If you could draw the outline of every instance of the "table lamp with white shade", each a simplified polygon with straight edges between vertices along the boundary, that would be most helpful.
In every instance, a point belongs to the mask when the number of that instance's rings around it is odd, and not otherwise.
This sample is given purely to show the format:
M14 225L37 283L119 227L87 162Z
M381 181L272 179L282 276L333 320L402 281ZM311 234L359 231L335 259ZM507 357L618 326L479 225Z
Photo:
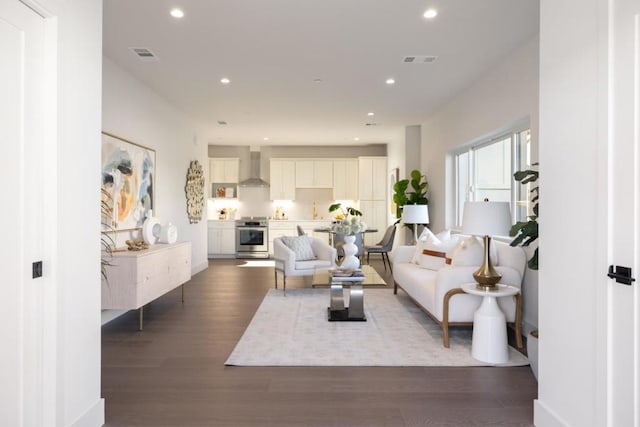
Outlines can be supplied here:
M402 219L405 224L414 224L414 236L413 245L417 244L417 228L418 224L429 224L429 218L428 209L427 205L412 205L408 204L403 206Z
M491 236L507 236L512 223L509 202L489 202L486 198L485 201L477 202L465 202L463 214L462 229L463 233L472 235L483 236L484 246L483 260L481 266L473 275L477 283L478 289L491 290L496 289L496 283L500 282L501 276L494 268L490 259L490 252Z

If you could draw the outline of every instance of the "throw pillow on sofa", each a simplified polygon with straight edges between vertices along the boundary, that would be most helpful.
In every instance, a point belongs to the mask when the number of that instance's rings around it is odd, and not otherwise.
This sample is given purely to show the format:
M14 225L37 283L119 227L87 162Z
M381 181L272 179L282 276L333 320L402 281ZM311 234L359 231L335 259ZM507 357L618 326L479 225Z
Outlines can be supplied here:
M438 270L446 265L446 257L450 256L450 252L458 243L457 238L451 238L446 241L440 241L436 236L429 236L423 246L423 250L418 264L421 268L432 270Z
M474 236L470 236L460 241L457 245L451 252L451 266L480 266L483 260L484 252L483 240ZM490 246L490 258L493 265L498 265L497 251L494 244Z
M311 237L304 235L302 236L284 236L281 238L283 243L294 252L296 261L300 261L311 260L316 259L316 256L311 245Z
M426 243L429 238L435 239L440 242L448 242L451 238L451 234L449 229L445 230L435 234L425 227L423 231L419 236L411 262L412 263L419 265L421 258L423 254L424 247Z

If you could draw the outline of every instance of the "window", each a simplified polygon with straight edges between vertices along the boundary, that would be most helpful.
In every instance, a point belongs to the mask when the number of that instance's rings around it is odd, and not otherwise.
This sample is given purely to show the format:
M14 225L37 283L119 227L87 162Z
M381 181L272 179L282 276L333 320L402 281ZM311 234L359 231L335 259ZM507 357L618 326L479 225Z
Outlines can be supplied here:
M503 201L510 202L512 214L514 221L524 220L530 213L528 200L529 188L519 185L513 178L513 172L531 167L530 150L530 129L518 128L493 138L481 141L455 155L456 187L456 225L461 226L464 201L480 201L486 198L492 201Z

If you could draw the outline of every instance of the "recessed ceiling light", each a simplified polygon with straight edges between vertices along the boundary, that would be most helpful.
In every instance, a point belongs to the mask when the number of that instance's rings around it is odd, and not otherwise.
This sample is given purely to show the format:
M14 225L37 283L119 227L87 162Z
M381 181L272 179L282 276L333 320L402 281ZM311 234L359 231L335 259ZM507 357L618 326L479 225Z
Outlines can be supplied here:
M354 140L354 141L358 141L361 139L359 137L355 137Z
M223 78L219 81L223 84L228 84L230 83L230 79L226 78Z
M386 84L388 85L392 85L395 84L395 80L393 78L389 78L386 80Z
M368 112L367 115L370 116L374 116L374 112Z
M184 13L181 9L177 8L175 8L170 11L170 15L175 18L180 18L184 17Z
M423 15L425 17L423 18L431 19L436 17L438 13L437 10L430 8L425 11Z
M269 139L269 137L264 137L263 139L264 141L268 141Z

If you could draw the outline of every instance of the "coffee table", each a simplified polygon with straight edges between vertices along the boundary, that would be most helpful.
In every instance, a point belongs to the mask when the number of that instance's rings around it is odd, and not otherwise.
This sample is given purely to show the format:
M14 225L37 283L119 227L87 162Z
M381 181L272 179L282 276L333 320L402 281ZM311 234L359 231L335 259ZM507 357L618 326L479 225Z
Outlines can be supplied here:
M330 304L327 310L329 321L366 321L366 317L364 313L364 293L363 286L386 286L386 283L372 267L368 265L363 265L360 267L364 274L362 280L355 281L345 280L339 280L331 276L329 269L325 268L317 268L314 272L312 283L312 287L323 286L330 286ZM345 289L349 289L349 306L345 307L344 294Z

